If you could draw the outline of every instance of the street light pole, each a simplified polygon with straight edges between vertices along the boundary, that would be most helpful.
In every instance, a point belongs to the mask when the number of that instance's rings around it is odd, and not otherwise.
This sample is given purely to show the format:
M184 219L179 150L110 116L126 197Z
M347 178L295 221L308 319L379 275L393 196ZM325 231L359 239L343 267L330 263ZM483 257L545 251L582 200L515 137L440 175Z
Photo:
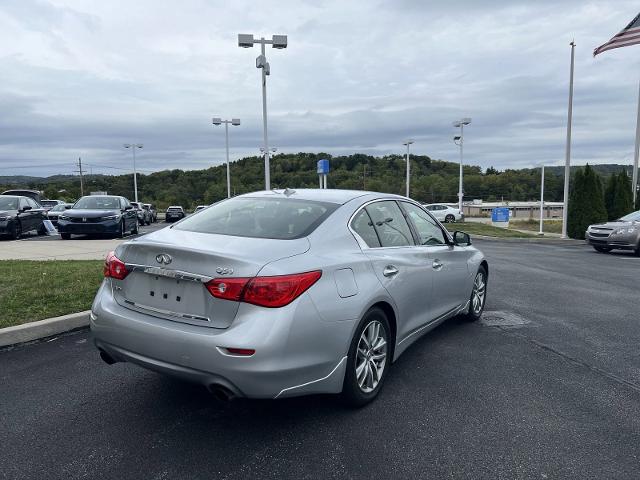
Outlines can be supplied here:
M573 86L574 82L574 73L575 41L570 42L571 48L570 75L568 108L567 129L566 141L565 158L564 183L563 208L563 221L561 238L565 239L567 238L569 193L570 171L571 145L572 121Z
M266 53L265 44L271 44L273 48L282 49L287 47L287 35L273 35L271 41L262 37L259 39L255 39L252 34L238 34L238 45L243 48L251 48L255 43L259 43L261 47L261 54L256 59L256 68L261 68L262 92L263 133L264 149L265 173L265 189L270 191L270 158L268 142L267 114L266 85L266 76L270 74L270 66L266 59Z
M135 201L137 204L138 200L137 180L136 159L136 148L143 149L143 144L123 144L124 148L131 148L133 153L134 187L134 195Z
M405 196L409 198L410 190L410 145L414 143L415 140L409 139L402 143L406 146L406 192Z
M459 202L459 210L462 215L463 209L463 145L464 125L467 125L471 123L471 118L465 117L458 121L453 122L453 126L460 129L460 135L454 137L454 141L460 148L460 154L459 177L459 190L458 194ZM456 143L457 140L460 143Z
M215 117L211 120L214 125L218 125L225 124L225 136L226 158L226 168L227 188L228 198L232 197L231 196L230 167L229 152L229 143L228 126L230 123L234 126L238 126L241 124L240 119L236 118L232 118L231 120L223 120L219 117Z
M544 235L543 230L543 222L544 200L544 185L545 171L545 167L543 164L541 167L541 186L540 209L540 218L539 231L539 235Z

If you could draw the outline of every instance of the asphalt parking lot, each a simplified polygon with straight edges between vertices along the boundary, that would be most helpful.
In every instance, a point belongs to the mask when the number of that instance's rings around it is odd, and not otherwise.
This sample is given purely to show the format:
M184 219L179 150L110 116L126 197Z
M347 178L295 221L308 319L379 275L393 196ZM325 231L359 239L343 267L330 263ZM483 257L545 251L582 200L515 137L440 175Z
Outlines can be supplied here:
M139 233L136 235L129 235L124 238L126 239L134 238L160 229L171 224L161 221L149 225L139 226ZM19 241L61 241L60 235L42 236L37 235L35 232L30 232L29 234L25 234ZM78 240L84 239L85 240L100 238L99 236L91 235L75 235L71 238Z
M476 241L490 260L489 296L483 323L471 324L454 319L442 325L411 347L394 365L378 400L362 410L347 410L332 396L318 396L277 401L235 401L224 405L213 400L203 389L125 364L108 366L99 359L86 330L40 343L0 351L0 466L1 478L144 478L154 479L207 478L427 478L512 479L523 478L636 479L640 477L640 323L638 278L640 259L627 254L602 255L587 247Z

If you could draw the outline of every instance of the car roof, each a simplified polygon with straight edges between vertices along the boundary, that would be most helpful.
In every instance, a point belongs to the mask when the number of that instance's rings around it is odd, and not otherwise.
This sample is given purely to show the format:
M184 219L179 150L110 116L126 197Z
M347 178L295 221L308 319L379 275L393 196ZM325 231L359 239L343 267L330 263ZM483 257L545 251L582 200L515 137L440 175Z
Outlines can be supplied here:
M344 204L356 198L363 197L369 195L382 195L374 192L355 190L323 189L297 189L289 188L287 189L275 189L268 191L259 191L241 195L239 197L258 197L273 198L275 197L327 202L331 203Z

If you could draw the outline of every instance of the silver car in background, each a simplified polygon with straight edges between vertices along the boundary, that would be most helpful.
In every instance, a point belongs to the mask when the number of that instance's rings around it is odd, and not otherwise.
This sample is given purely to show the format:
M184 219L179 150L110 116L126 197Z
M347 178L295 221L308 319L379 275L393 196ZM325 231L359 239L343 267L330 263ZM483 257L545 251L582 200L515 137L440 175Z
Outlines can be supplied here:
M316 393L341 393L351 405L362 405L372 400L379 392L391 363L423 334L450 317L461 315L476 321L484 311L489 266L481 252L472 246L468 235L458 231L451 235L420 204L401 196L358 191L289 189L248 194L224 200L167 228L121 244L105 261L105 278L92 305L91 324L95 344L106 363L124 361L203 384L219 397L279 398Z
M640 256L640 210L624 216L617 220L608 222L601 224L590 225L585 234L586 241L597 251L603 253L607 253L614 249L632 250L638 256Z

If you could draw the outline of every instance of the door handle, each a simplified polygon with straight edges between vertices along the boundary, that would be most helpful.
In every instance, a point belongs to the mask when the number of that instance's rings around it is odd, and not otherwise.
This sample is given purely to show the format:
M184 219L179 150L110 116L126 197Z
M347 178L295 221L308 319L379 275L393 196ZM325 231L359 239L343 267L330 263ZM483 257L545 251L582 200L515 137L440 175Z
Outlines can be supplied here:
M386 277L391 277L399 273L399 269L392 265L387 265L384 269L382 274Z
M432 265L433 269L437 270L438 271L443 267L443 263L439 260L437 259L433 261Z

